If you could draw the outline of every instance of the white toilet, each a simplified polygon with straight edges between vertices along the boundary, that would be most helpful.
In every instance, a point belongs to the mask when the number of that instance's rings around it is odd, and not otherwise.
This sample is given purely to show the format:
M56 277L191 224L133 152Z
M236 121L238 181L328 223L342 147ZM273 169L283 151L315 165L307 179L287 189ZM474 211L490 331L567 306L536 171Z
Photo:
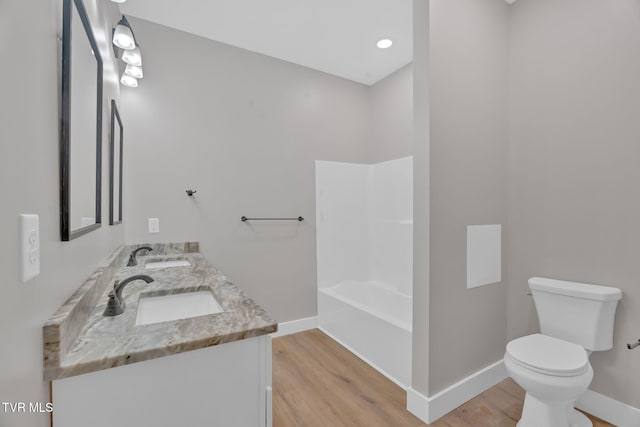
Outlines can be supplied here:
M574 402L588 387L593 377L593 371L588 359L591 352L612 349L615 311L622 294L618 288L533 277L528 281L539 318L541 333L518 338L508 343L504 360L507 372L526 392L522 416L517 427L573 427L593 426L588 418L574 409Z

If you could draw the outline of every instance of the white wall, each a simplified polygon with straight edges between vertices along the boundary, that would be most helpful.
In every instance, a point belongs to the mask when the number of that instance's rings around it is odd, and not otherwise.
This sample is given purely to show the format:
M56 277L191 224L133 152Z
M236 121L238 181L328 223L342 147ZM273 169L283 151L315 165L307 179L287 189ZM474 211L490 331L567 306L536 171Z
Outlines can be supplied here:
M122 227L103 225L100 229L70 242L60 242L59 207L59 109L60 63L58 38L61 34L61 1L41 1L5 0L0 3L0 57L5 58L0 77L2 100L0 107L0 191L3 195L0 210L0 270L2 274L2 296L0 300L0 402L48 402L50 388L42 379L42 324L89 276L100 262L122 243ZM85 1L92 23L95 27L105 65L103 120L103 159L107 159L109 108L110 99L118 99L118 82L109 42L110 27L118 18L116 6L111 2ZM41 275L27 283L21 283L19 276L18 241L18 216L22 213L40 214ZM8 414L0 407L0 425L14 427L45 427L50 425L47 414ZM103 166L102 217L108 218L107 160Z
M406 295L412 295L412 242L413 219L412 215L413 177L413 157L408 157L370 165L320 161L316 162L317 272L319 288L334 286L344 280L368 280L380 282L395 288Z
M509 87L509 207L508 250L509 254L508 339L539 331L533 301L526 294L528 277L539 276L616 286L622 289L623 297L617 309L613 350L594 353L590 358L595 374L591 389L636 407L640 407L640 349L629 351L625 345L640 338L640 287L638 281L640 199L637 192L640 180L640 4L637 0L519 0L510 9Z
M369 130L369 87L138 19L131 19L144 54L145 76L136 90L123 90L123 103L125 142L125 218L127 242L200 240L202 252L233 281L243 288L280 322L316 315L315 217L314 160L366 161L366 143ZM243 216L304 216L304 221L242 223L239 218ZM160 217L160 234L146 234L147 217ZM186 197L185 190L191 188L198 190L194 197Z

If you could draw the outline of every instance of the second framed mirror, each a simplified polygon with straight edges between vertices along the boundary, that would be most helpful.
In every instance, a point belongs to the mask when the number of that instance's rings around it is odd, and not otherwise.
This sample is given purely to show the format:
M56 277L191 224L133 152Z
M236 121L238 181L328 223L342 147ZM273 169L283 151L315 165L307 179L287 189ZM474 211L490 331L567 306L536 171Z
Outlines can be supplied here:
M123 172L123 137L124 133L122 121L115 100L111 100L111 118L110 141L110 150L109 155L110 161L109 184L110 182L109 221L110 225L120 224L122 221L122 190L123 186L122 182Z

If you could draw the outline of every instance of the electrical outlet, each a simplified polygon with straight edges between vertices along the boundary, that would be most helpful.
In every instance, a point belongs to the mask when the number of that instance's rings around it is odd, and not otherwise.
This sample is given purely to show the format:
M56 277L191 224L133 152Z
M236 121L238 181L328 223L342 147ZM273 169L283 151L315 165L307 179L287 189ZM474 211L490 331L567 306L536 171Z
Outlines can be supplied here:
M148 218L148 233L152 234L159 233L160 231L159 218Z
M34 215L20 214L21 261L21 277L23 284L40 274L39 233L39 215Z

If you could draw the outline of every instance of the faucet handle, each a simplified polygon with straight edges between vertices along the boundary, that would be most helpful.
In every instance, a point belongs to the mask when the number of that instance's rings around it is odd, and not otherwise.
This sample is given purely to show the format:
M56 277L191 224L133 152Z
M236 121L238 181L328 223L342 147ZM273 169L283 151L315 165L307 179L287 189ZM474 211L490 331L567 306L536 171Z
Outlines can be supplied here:
M112 316L121 314L124 310L125 306L125 301L122 296L122 292L125 286L129 283L136 280L142 280L149 284L155 280L147 275L135 275L125 279L121 282L118 280L114 281L114 288L108 293L109 300L103 316Z
M109 317L118 315L124 312L124 308L121 301L118 297L115 291L110 291L108 295L109 299L103 315Z

